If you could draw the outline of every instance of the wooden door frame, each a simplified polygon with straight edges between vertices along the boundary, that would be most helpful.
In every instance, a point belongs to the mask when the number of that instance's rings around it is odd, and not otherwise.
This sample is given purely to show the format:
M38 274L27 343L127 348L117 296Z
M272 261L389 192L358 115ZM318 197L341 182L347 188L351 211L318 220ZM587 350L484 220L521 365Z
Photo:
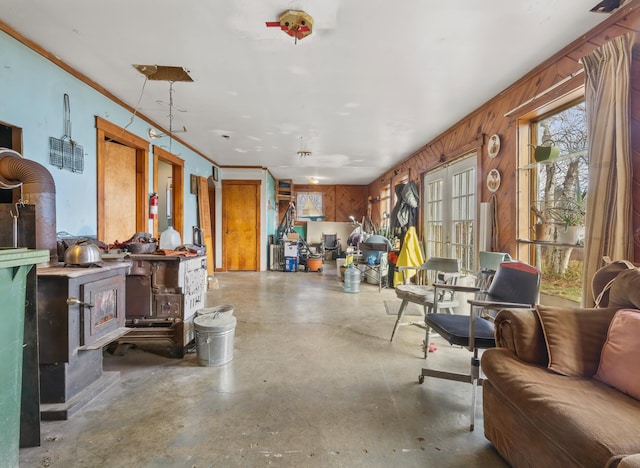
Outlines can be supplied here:
M105 169L108 162L106 156L106 139L119 143L136 151L136 232L148 232L149 193L148 184L148 170L149 162L148 158L149 148L149 142L108 121L96 115L95 122L97 141L97 239L104 239L105 233L104 219L105 213L105 198L104 187Z
M22 148L23 141L22 137L23 133L23 129L22 128L0 120L0 124L1 124L9 128L11 135L11 147L9 148L21 154L22 154L23 146Z
M256 271L260 271L260 251L261 213L260 209L261 197L261 180L222 180L222 190L225 186L234 185L253 185L257 186L256 209L257 216L256 225ZM227 224L225 216L222 216L222 263L223 271L228 271L227 264L227 250L224 233L227 231ZM223 208L225 202L223 194L222 200Z
M213 258L214 262L213 264L215 272L215 269L216 260L215 247L217 245L216 226L215 227L216 220L216 210L215 203L216 199L215 190L215 179L210 175L207 179L208 183L209 200L210 208L211 230L212 241L214 247Z
M172 211L173 227L180 235L180 239L185 239L183 229L184 231L184 160L156 145L153 145L153 191L158 193L158 162L162 161L172 166L172 182L173 186L172 193ZM153 222L153 234L155 238L159 237L158 226L158 217Z

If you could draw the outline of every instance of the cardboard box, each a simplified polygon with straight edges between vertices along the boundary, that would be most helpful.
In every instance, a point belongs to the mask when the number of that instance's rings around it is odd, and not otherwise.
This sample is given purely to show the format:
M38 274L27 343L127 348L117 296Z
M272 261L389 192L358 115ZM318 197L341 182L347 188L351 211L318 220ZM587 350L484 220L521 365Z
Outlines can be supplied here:
M299 233L295 232L293 233L289 233L287 234L287 238L288 240L292 240L297 242L299 239Z

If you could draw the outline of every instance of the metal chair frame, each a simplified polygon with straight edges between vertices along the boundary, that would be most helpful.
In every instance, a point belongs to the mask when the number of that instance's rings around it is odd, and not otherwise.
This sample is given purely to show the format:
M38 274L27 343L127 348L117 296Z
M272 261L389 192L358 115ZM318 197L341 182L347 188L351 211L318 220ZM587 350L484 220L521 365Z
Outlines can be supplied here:
M423 383L426 376L470 383L472 384L472 396L470 422L470 431L474 431L477 387L482 385L483 380L480 376L479 350L494 347L493 324L489 322L493 317L486 311L497 311L504 308L531 308L538 302L541 273L537 268L522 262L503 262L499 266L487 290L476 287L469 287L438 283L434 285L434 289L461 292L476 292L476 298L467 301L470 306L470 316L460 315L448 318L447 314L438 313L438 303L434 304L433 313L425 317L425 327L432 329L451 344L462 346L472 353L470 372L465 374L423 368L418 378L419 383ZM455 334L452 330L456 327L464 329L465 323L468 330L466 335ZM518 276L517 281L512 281L509 274ZM512 301L514 297L520 297L520 302ZM427 331L427 341L430 336Z
M419 267L409 266L400 266L397 270L403 273L403 283L407 282L406 272L410 270L418 271L418 282L423 284L404 284L396 286L396 296L402 300L391 336L390 341L394 339L396 333L400 326L412 325L425 329L426 337L424 343L424 355L426 359L428 351L429 329L425 323L427 317L435 308L436 303L440 308L453 313L453 308L459 305L453 292L442 289L438 292L433 285L428 285L430 272L434 283L440 281L450 285L455 285L460 275L460 261L454 258L438 257L432 257ZM423 306L424 316L423 321L414 321L402 322L403 317L409 302L415 303Z
M327 251L331 252L335 252L336 258L340 256L341 250L340 240L337 235L337 233L325 234L327 233L322 233L322 237L321 250L323 259L325 259L326 253ZM330 239L335 241L333 243L326 242Z

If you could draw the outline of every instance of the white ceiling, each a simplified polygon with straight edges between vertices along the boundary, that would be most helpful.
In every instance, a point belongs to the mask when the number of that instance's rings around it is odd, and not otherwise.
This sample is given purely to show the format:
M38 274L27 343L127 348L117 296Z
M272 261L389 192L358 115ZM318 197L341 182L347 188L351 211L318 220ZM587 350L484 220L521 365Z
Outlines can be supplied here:
M306 183L308 176L316 176L322 184L367 184L412 153L608 16L590 12L597 0L464 0L439 2L424 0L383 1L379 0L212 0L111 0L107 2L80 0L0 0L0 19L98 83L134 108L140 98L139 111L168 129L168 82L148 81L141 92L145 79L131 64L175 65L187 68L195 82L174 84L174 130L186 126L189 132L177 135L220 165L264 166L277 178L293 178L295 183ZM297 43L278 28L266 28L265 21L277 21L280 13L288 9L304 10L314 18L313 34ZM303 159L295 153L300 150L312 151L312 155Z

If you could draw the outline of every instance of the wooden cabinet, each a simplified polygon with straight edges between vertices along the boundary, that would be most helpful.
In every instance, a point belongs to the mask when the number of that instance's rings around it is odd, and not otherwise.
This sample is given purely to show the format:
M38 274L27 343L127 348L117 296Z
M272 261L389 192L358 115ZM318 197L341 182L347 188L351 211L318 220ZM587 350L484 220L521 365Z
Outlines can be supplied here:
M275 185L275 194L277 202L284 201L290 201L294 200L294 187L293 183L291 179L277 179Z

